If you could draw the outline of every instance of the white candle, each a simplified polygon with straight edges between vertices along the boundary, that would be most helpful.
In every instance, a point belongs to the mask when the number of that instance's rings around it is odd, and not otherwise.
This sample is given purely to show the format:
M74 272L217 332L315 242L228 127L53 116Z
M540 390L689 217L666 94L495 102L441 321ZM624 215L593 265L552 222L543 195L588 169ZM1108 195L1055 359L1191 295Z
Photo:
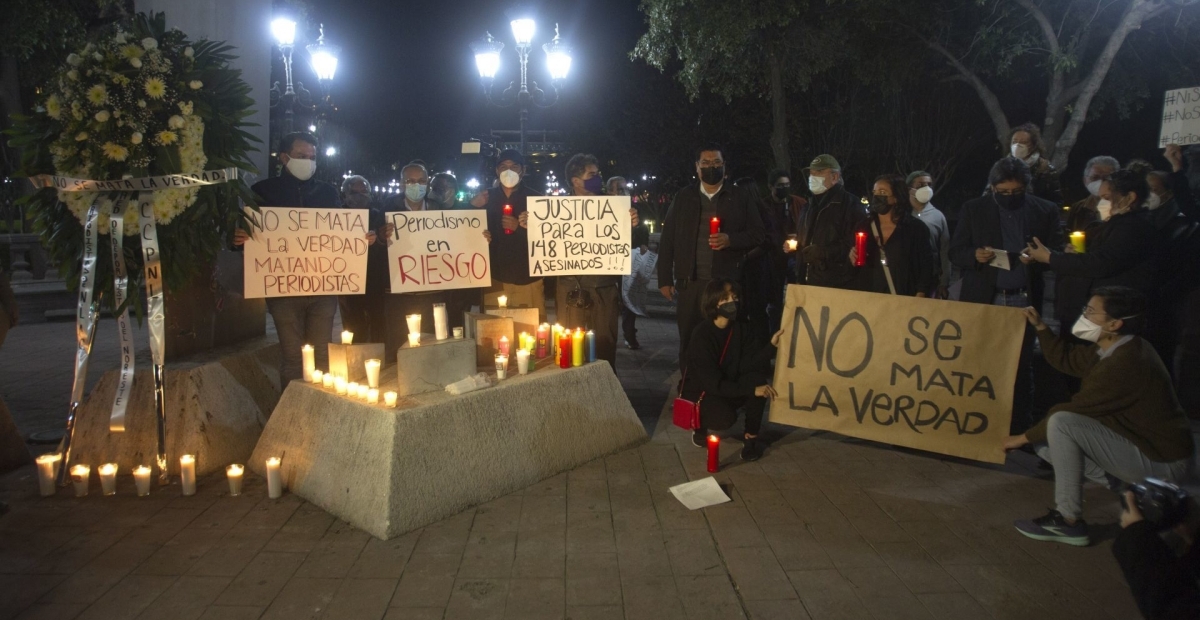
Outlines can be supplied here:
M445 303L438 303L433 305L433 315L435 323L435 338L438 340L446 340L449 336L448 323L446 307Z
M410 334L414 333L419 334L421 330L422 315L418 314L410 314L406 315L406 319L408 330Z
M375 388L368 388L366 399L368 404L378 404L379 400L379 390Z
M368 396L370 389L368 385L364 384L359 384L356 391L356 396L361 400L366 400Z
M85 497L88 493L88 488L90 472L90 466L80 464L71 467L69 471L73 484L76 497Z
M226 469L227 477L230 489L230 496L238 496L241 494L244 470L243 465L237 464L230 464Z
M528 369L529 351L525 349L518 349L516 356L520 375L524 375L528 374Z
M148 496L150 493L152 468L144 465L140 465L133 470L133 473L138 497Z
M341 334L341 344L345 345L349 345L353 343L354 333L349 331L344 330Z
M336 377L334 383L335 390L336 394L345 396L347 393L348 385L346 380L341 377Z
M409 347L416 347L420 346L420 339L421 335L418 333L409 333L408 335Z
M349 397L354 398L358 397L359 384L356 382L348 382L346 386L346 393Z
M381 365L381 359L369 359L364 362L367 379L367 385L371 388L378 388L379 384L379 376Z
M384 393L384 402L385 406L393 408L397 405L397 393L394 391L388 391Z
M315 352L313 347L306 343L302 348L303 372L303 377L307 379L311 378L315 370Z
M453 335L454 339L463 339L463 327L453 327Z
M501 295L497 298L498 308L506 308L508 299L506 295Z
M57 453L48 453L37 457L39 489L41 496L53 496L56 492L55 484L56 480L57 468L61 461L61 455Z
M335 388L335 383L336 377L331 373L325 373L322 378L322 386L327 390Z
M508 365L508 355L498 354L495 357L495 363L496 367L497 379L505 379Z
M282 482L280 468L280 459L277 457L271 457L266 460L266 464L268 488L268 496L272 499L278 499L282 494Z
M98 469L98 474L101 482L103 495L115 495L116 491L116 477L119 466L115 463L108 463L101 465Z
M310 379L312 383L318 386L323 385L323 379L324 373L320 370L313 370L310 376Z
M180 464L182 495L187 496L195 495L196 490L195 456L186 454L180 457Z

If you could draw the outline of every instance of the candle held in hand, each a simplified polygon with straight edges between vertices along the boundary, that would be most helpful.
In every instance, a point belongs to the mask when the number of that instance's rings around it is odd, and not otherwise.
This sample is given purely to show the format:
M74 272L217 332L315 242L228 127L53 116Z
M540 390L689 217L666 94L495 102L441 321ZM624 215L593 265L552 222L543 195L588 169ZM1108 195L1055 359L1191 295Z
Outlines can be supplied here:
M1076 253L1085 253L1086 247L1086 234L1082 231L1075 231L1070 234L1070 243Z
M504 216L513 216L513 206L505 204L502 211ZM514 230L506 227L503 230L506 235L513 234ZM503 307L503 305L500 306Z
M856 247L855 245L856 255L855 266L858 267L866 266L867 240L867 234L861 231L856 233Z
M717 235L720 231L720 219L715 216L710 220L710 235Z

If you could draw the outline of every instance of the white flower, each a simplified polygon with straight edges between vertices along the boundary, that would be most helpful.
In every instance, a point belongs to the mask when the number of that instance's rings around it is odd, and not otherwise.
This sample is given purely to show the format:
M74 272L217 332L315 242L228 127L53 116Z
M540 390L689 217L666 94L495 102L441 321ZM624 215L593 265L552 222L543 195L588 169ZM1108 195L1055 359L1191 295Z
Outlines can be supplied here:
M99 110L94 116L95 120L102 123L108 121L110 117L110 113L106 110Z
M103 56L100 52L96 52L91 56L97 61L103 61Z
M193 114L193 102L188 101L183 103L182 101L177 104L182 113L186 116L189 116Z
M142 61L138 58L131 58L129 62L135 68L140 69L143 65Z
M82 58L78 54L72 53L67 58L68 63L73 66L77 66L81 64Z
M131 137L131 143L135 145L142 143L143 139L143 135L139 132L134 132Z
M137 104L139 108L145 108L146 106L146 101L144 100L139 100L138 99Z
M186 46L183 52L185 56L189 58L193 58L194 56L194 51L192 47L188 46L187 48Z
M78 80L79 75L77 70L71 69L66 73L67 77L71 80Z
M168 120L168 126L173 129L179 129L184 127L185 123L184 118L178 115L172 115Z
M120 118L121 116L121 111L119 110L113 110L112 115L115 118Z
M190 89L197 90L203 87L202 81L198 80L193 80L189 82Z
M115 41L119 44L124 44L127 40L126 33L118 31L114 37Z
M149 50L156 49L158 45L157 41L154 38L149 37L142 39L141 44L145 50Z

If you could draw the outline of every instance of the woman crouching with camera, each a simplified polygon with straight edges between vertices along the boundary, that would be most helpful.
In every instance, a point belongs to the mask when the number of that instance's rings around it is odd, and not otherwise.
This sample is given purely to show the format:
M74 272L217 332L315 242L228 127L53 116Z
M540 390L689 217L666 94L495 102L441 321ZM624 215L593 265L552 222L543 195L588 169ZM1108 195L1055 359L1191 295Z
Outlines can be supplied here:
M744 442L741 458L748 461L758 460L763 454L766 445L758 438L767 400L775 397L776 393L770 384L771 371L770 362L774 357L781 330L773 336L770 343L755 342L749 326L736 322L740 300L740 287L733 281L718 279L709 282L704 292L701 307L705 319L692 333L688 348L680 397L697 404L700 414L700 427L693 432L693 443L699 447L706 447L706 435L711 431L722 431L732 427L741 409L745 413Z
M1085 546L1090 542L1087 526L1082 517L1082 485L1085 478L1114 489L1118 481L1134 483L1150 477L1178 483L1192 471L1195 448L1187 417L1172 387L1171 377L1150 343L1136 335L1145 323L1145 300L1141 293L1128 287L1115 286L1096 288L1071 333L1090 344L1074 345L1050 330L1033 307L1024 310L1028 322L1035 328L1046 362L1061 372L1081 379L1081 389L1067 402L1051 407L1047 417L1025 433L1008 437L1003 446L1007 451L1032 443L1038 455L1054 467L1056 508L1041 518L1015 521L1016 529L1029 538Z

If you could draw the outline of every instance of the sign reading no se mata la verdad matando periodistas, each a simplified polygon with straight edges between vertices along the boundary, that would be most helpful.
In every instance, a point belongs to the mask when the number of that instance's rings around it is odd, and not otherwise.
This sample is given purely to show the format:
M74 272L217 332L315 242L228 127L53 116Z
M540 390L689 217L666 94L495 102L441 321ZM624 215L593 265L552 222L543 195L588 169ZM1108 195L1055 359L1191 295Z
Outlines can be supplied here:
M1200 144L1200 86L1166 91L1164 98L1164 104L1159 146L1164 147L1169 144L1188 145Z
M390 289L393 293L484 287L491 286L491 270L488 243L483 233L487 228L487 210L447 210L440 211L390 212L385 215L394 228L388 250Z
M628 196L548 196L527 198L529 271L533 277L568 275L629 275L631 271L631 202Z
M886 295L818 287L791 285L788 289L773 385L780 396L770 404L770 421L805 428L826 430L864 439L993 463L1004 462L1002 443L1009 433L1014 383L1026 322L1019 309L979 304Z
M252 222L251 239L244 245L244 294L246 298L282 297L312 295L356 295L365 293L368 239L368 209L260 207L258 211L247 208L246 213Z

